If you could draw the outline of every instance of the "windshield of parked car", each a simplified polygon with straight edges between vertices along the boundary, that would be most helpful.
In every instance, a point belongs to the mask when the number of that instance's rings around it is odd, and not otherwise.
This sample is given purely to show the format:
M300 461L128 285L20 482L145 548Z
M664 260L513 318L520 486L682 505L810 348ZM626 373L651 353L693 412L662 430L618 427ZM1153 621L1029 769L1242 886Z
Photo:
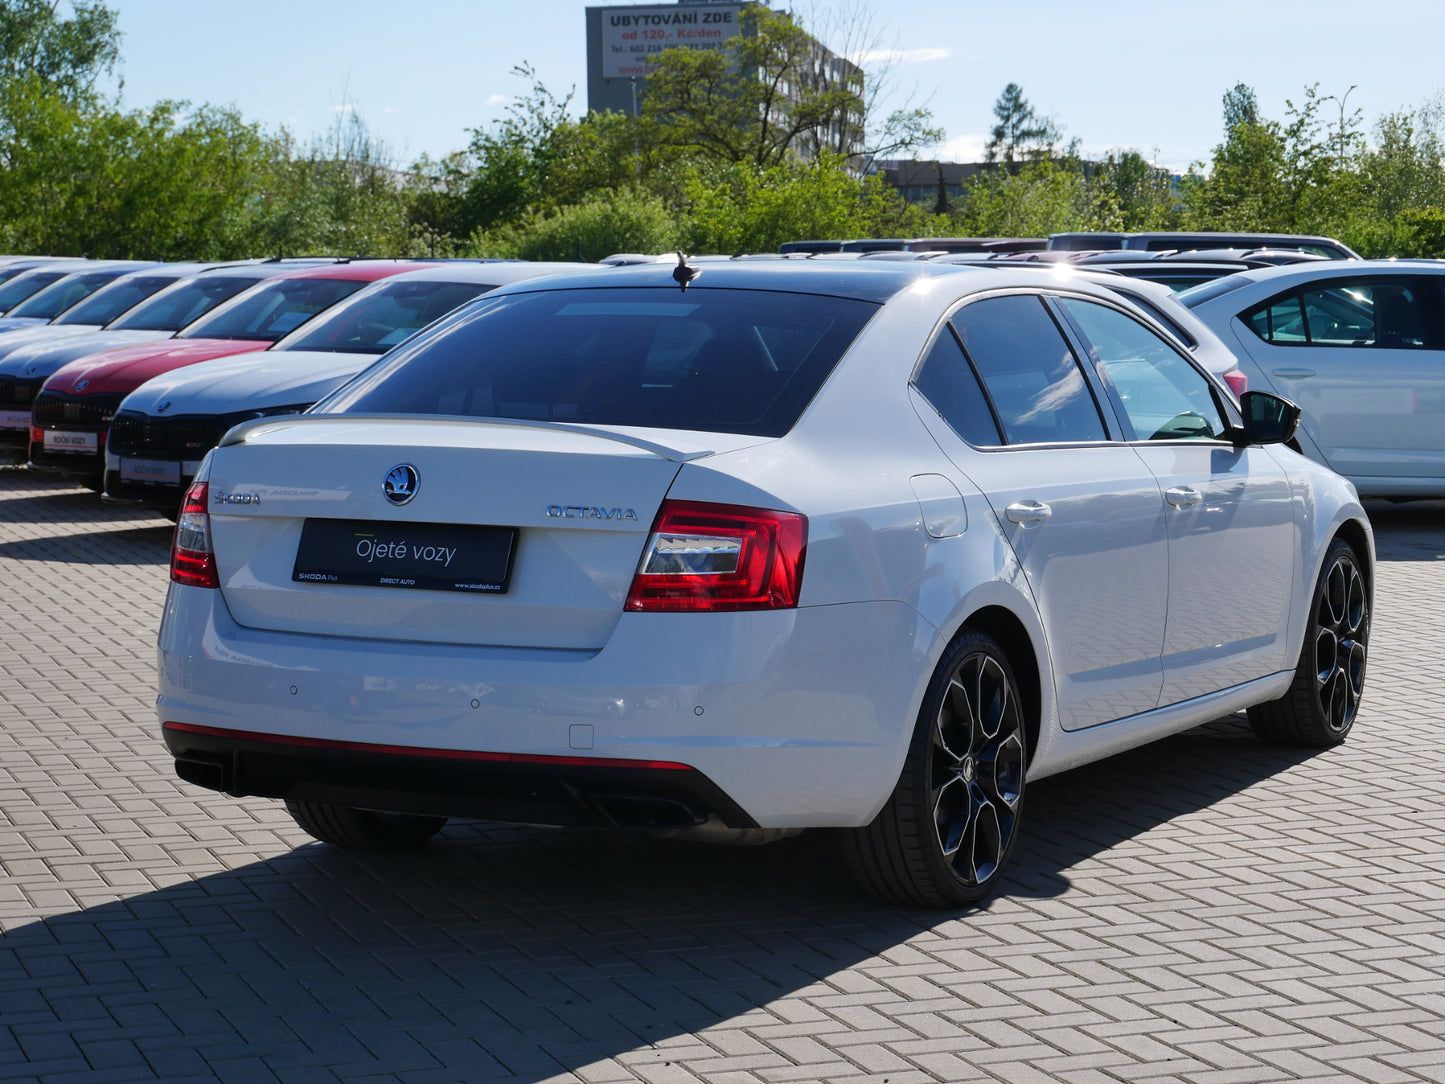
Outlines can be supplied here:
M33 265L29 265L21 264L21 265L0 269L0 283L5 283L16 277L24 274L35 269Z
M70 275L38 292L9 312L8 316L36 318L51 320L91 294L112 282L124 272L118 271Z
M529 419L780 436L789 430L877 307L869 301L803 294L732 289L608 288L521 293L482 299L438 323L317 408L319 413L388 413Z
M367 285L363 281L319 278L275 279L189 326L178 338L207 338L273 342L300 326L313 316Z
M67 310L55 322L59 325L105 325L147 298L176 281L173 276L138 276L124 278L111 284Z
M217 277L201 277L179 283L140 304L109 325L107 330L134 330L176 332L231 298L255 285L264 279L248 276L221 276Z
M62 270L23 274L0 287L0 312L4 312L8 315L16 315L11 310L30 297L46 287L65 277L69 272Z
M334 307L303 328L279 341L274 349L380 354L403 341L416 331L496 285L433 281L387 281Z

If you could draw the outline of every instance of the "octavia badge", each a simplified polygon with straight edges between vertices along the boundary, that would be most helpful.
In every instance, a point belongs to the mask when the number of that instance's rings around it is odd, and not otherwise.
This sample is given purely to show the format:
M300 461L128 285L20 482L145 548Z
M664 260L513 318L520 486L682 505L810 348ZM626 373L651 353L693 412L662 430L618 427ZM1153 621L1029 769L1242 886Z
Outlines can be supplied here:
M416 468L409 464L401 464L392 468L385 477L383 487L385 497L393 504L404 505L410 502L415 496L419 488L419 474Z

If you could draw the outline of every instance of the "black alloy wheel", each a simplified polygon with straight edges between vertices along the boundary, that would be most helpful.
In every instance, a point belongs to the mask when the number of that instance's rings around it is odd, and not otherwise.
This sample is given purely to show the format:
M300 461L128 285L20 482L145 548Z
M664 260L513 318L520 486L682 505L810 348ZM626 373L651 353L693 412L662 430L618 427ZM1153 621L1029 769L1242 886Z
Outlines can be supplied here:
M1247 715L1258 737L1271 742L1321 748L1342 743L1356 720L1363 691L1370 626L1370 593L1354 549L1341 538L1331 544L1311 601L1310 621L1290 691L1279 700L1250 708Z
M1004 653L990 636L967 630L954 641L938 667L923 704L903 772L892 796L872 824L844 834L845 853L856 877L868 891L891 901L935 907L956 907L976 902L993 891L1017 839L1022 814L1027 753L1023 710L1014 676Z

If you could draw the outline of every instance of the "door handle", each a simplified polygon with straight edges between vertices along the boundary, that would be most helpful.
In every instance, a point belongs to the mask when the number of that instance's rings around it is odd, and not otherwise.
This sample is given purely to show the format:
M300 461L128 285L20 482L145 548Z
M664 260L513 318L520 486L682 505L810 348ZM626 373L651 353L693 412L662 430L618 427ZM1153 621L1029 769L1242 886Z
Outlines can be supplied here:
M1277 368L1272 370L1273 375L1286 379L1301 379L1315 376L1315 370L1303 368Z
M1005 510L1005 516L1011 522L1026 528L1037 526L1049 518L1052 514L1051 508L1045 503L1030 500L1010 503Z
M1192 487L1178 486L1166 490L1165 497L1168 503L1177 508L1187 508L1199 504L1202 499L1201 493Z

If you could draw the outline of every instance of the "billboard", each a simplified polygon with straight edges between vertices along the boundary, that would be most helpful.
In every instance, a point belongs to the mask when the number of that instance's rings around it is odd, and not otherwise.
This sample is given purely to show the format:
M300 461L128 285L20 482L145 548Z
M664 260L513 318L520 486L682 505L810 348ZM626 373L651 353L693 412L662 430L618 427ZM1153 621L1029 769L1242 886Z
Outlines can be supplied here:
M601 9L602 78L646 77L656 70L649 58L666 49L682 47L697 50L719 50L740 33L740 13L746 5L742 3L699 3L662 6L614 7Z

